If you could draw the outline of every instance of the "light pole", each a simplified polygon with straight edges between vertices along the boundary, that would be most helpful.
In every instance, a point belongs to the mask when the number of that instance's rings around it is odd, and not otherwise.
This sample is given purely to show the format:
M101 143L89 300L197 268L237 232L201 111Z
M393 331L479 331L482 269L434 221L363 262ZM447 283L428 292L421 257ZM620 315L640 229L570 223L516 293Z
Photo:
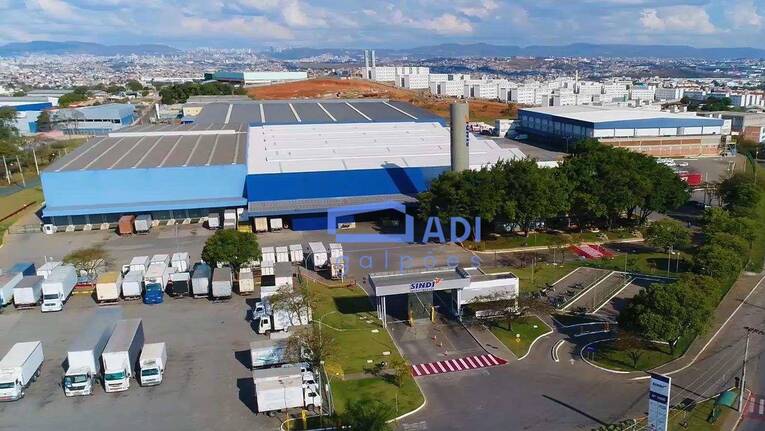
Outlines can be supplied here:
M671 256L673 253L673 246L670 246L668 250L668 254L667 271L667 276L669 277L671 270Z
M743 411L743 399L745 388L746 369L750 335L753 333L760 335L765 335L765 332L761 330L747 326L743 328L747 331L745 345L745 350L743 360L742 375L740 388L739 401L739 412Z

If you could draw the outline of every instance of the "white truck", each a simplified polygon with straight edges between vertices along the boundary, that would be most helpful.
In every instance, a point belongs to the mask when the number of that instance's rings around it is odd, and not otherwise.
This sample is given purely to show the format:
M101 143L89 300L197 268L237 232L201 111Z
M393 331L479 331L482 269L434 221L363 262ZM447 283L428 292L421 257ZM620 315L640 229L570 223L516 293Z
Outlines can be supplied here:
M64 263L60 261L50 261L52 262L47 262L37 269L36 275L41 276L46 279L48 278L53 270Z
M256 302L252 314L252 319L255 324L257 333L262 334L279 331L287 331L290 327L305 325L311 323L312 319L312 312L310 308L306 307L299 312L290 310L278 309L273 309L267 299Z
M302 245L298 244L293 244L289 246L290 261L298 264L303 263L304 258L303 249Z
M200 264L195 265L191 280L192 284L192 294L194 298L207 297L209 294L211 274L211 269L209 265L200 263Z
M171 268L167 265L162 262L154 262L149 265L149 267L143 277L144 285L147 285L151 283L155 283L161 285L163 290L165 289L169 281L170 276L171 272Z
M281 368L255 369L252 371L253 381L255 388L255 394L257 409L257 413L268 413L293 408L304 407L304 395L303 378L301 370L297 367L279 367Z
M176 272L188 272L190 269L190 262L189 253L185 252L177 252L172 255L171 262L171 266L176 269Z
M62 265L55 268L47 279L42 284L42 288L43 300L41 308L42 312L60 311L63 310L63 306L70 296L77 282L77 272L74 266L70 265Z
M319 242L310 242L308 245L308 255L310 262L310 269L317 271L321 270L327 267L328 261L328 254L326 249L323 243Z
M213 273L211 285L211 295L213 299L229 299L232 295L232 285L233 281L231 268L226 267L216 268Z
M255 233L267 232L268 230L268 219L265 217L257 217L254 220Z
M268 339L264 340L254 341L250 343L251 369L262 368L266 368L281 365L286 363L286 359L287 339L276 340Z
M24 276L20 273L4 273L0 275L0 308L12 302L15 288L21 281Z
M140 299L143 291L143 285L144 271L140 270L132 270L124 276L122 283L122 292L123 298L127 300L136 299Z
M105 392L117 392L129 389L130 379L134 375L135 367L138 362L140 352L144 344L144 333L141 319L129 319L118 321L102 355Z
M208 229L212 230L219 229L220 227L220 217L219 213L209 213L208 216L207 221L207 225Z
M149 264L150 265L156 263L160 263L165 265L163 266L170 266L171 260L171 256L168 254L156 254L151 257Z
M237 214L235 209L225 209L223 215L223 229L233 229L237 227Z
M13 289L13 294L14 306L17 308L31 308L40 304L42 296L42 283L45 279L41 276L24 276L21 280Z
M118 307L98 310L71 344L67 354L67 368L63 378L64 391L66 396L92 395L96 384L100 377L101 367L101 356L113 332L116 322L121 318L121 311Z
M95 291L96 289L96 301L99 305L113 303L118 301L121 293L122 275L120 272L112 271L101 274L98 278L97 277Z
M287 246L278 246L280 247L275 247L275 250L276 262L290 262L290 255L289 250Z
M150 263L150 256L137 256L133 257L129 265L129 271L133 271L144 272L146 271Z
M145 344L141 353L139 361L140 375L140 382L141 386L151 386L158 385L162 382L164 372L167 362L167 352L165 342L155 343Z
M276 255L275 248L273 247L262 247L261 252L261 265L266 262L275 263L276 261Z
M254 275L251 268L245 267L240 269L238 279L238 292L241 296L253 294L255 289L255 284Z
M25 389L39 377L44 358L41 341L34 341L32 342L26 342L16 343L0 361L0 401L14 401L22 398L25 394Z
M134 221L134 225L136 233L141 234L147 234L149 233L153 223L151 214L141 214L136 217Z
M278 231L283 229L283 222L282 218L271 218L270 220L269 218L269 223L271 231Z
M330 277L333 279L341 279L344 277L345 269L345 262L343 252L342 245L338 243L329 243L329 257Z

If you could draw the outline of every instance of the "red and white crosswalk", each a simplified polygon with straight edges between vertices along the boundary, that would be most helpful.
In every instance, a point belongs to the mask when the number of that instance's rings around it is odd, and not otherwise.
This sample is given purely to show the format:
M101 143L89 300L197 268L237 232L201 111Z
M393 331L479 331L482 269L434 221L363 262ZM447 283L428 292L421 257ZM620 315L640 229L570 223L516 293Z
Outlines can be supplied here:
M744 415L748 418L756 419L761 420L765 420L765 396L755 394L751 394L748 398L745 405L744 410Z
M476 369L504 365L508 361L490 354L484 354L482 355L468 356L464 357L420 364L412 365L412 376L417 377Z

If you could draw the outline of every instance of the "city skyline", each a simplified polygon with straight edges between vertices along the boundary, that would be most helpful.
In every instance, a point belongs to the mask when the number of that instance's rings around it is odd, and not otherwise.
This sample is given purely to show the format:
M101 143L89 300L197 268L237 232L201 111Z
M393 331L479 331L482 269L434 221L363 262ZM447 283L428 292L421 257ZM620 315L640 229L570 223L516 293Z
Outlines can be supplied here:
M430 0L400 1L372 4L355 0L346 1L326 0L238 0L230 2L160 2L110 0L106 2L87 0L0 0L0 44L37 40L60 41L73 40L114 44L162 43L181 48L206 47L257 48L268 47L356 47L403 48L443 43L471 43L480 42L525 46L538 44L561 45L580 42L602 44L682 44L696 47L745 46L758 47L765 36L765 4L751 0L686 0L682 1L618 0L567 2L557 0L517 1L486 0L478 1L457 1L446 4Z

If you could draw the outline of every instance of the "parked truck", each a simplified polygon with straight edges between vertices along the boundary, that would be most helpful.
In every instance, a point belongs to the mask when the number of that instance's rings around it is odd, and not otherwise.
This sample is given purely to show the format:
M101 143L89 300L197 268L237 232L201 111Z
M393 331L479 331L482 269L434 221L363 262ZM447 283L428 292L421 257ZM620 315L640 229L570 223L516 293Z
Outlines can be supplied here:
M162 286L158 283L147 283L145 284L143 300L144 304L159 304L163 302L164 296L164 290Z
M247 267L240 269L238 279L238 293L243 296L249 295L254 293L255 288L255 284L254 275L251 268Z
M303 263L304 258L303 249L302 245L298 244L289 245L290 261L297 264Z
M269 223L271 231L279 231L283 229L283 223L282 218L271 218L270 220L269 218Z
M268 219L265 217L255 217L254 220L255 233L267 232L268 230Z
M219 229L220 227L220 217L219 213L209 213L208 216L207 221L207 225L208 229L213 230Z
M149 214L141 214L136 217L134 221L134 225L136 233L141 234L147 234L150 232L152 225L152 216Z
M328 256L327 251L323 243L319 242L310 242L308 245L308 255L310 263L310 269L313 269L314 271L318 271L326 268L328 263Z
M235 209L225 209L223 215L223 229L233 229L237 227L237 214Z
M123 236L128 235L132 235L134 232L135 216L131 215L124 215L119 218L118 223L117 231L119 235Z
M20 273L24 276L36 276L36 268L34 263L28 262L18 262L11 267L8 272L11 273Z
M261 369L253 369L252 372L255 389L255 395L258 413L267 413L294 408L300 408L321 405L321 398L318 384L314 381L313 373L301 364L293 364L275 368Z
M132 258L129 267L129 271L135 271L144 272L147 270L151 260L149 256L137 256Z
M14 288L20 283L23 277L21 273L4 273L0 275L0 307L7 305L13 301Z
M219 300L232 298L232 270L228 267L223 267L221 268L216 268L213 273L211 291L211 298Z
M267 298L256 303L252 313L252 317L256 327L256 332L260 334L266 334L279 331L287 331L290 327L309 324L312 320L312 313L310 308L306 307L297 312L292 310L276 309L272 308Z
M25 389L39 377L44 358L41 341L34 341L32 342L26 342L16 343L0 361L0 401L14 401L22 398L25 394Z
M139 362L140 374L140 382L141 386L153 386L158 385L162 382L164 372L167 362L167 355L166 344L163 342L157 343L145 344L141 353Z
M333 279L341 279L344 277L345 269L345 261L344 259L342 245L338 243L329 243L329 257L330 277Z
M37 269L36 275L41 276L46 279L48 278L54 269L63 264L62 262L58 261L50 261L52 262L47 262Z
M143 280L144 276L143 271L137 270L132 270L124 276L122 283L122 294L124 299L129 300L141 298L143 290Z
M168 290L169 295L175 298L183 297L189 295L190 290L191 286L191 278L189 272L177 272L170 275L171 284Z
M195 265L192 277L192 293L195 298L206 297L209 295L211 273L211 269L209 265L203 263L199 263Z
M176 269L176 272L188 272L190 269L190 262L189 253L185 252L177 252L172 255L171 262L171 266Z
M34 276L24 276L21 280L15 287L13 293L14 306L17 308L33 308L40 304L42 296L42 285L44 278L40 276L32 275Z
M141 319L129 319L118 321L102 355L105 392L117 392L129 389L130 381L134 374L135 367L138 362L140 352L144 344L144 333Z
M74 266L70 265L62 265L55 268L47 279L42 284L42 288L43 300L41 310L43 312L62 311L64 305L69 298L78 280L77 272Z
M251 369L262 368L266 368L281 365L286 363L286 359L287 339L275 340L271 339L255 341L250 343Z
M118 301L121 293L122 275L120 272L112 271L101 274L96 281L96 300L98 304L105 304L114 303Z
M67 353L67 368L63 378L64 391L66 396L92 395L96 384L100 378L101 368L101 356L114 330L116 323L121 318L121 311L118 307L98 310L72 342Z
M148 269L144 275L144 285L146 286L151 283L154 284L159 284L163 290L168 283L171 272L171 268L167 265L161 262L155 262L150 265Z
M149 264L161 263L165 266L170 266L171 258L172 257L168 254L156 254L151 257Z

